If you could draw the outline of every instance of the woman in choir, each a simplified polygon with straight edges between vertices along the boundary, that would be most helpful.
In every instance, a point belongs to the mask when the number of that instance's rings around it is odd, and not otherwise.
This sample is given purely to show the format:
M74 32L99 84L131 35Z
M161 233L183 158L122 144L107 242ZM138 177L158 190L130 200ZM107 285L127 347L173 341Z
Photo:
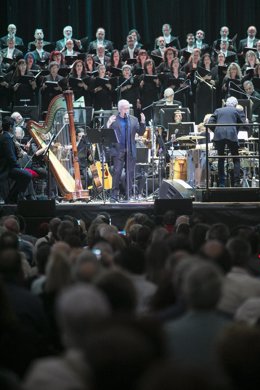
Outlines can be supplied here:
M25 54L24 58L26 62L27 68L27 70L33 72L31 73L36 73L41 70L40 66L36 64L35 63L34 57L32 53L29 52Z
M96 67L94 59L92 55L90 54L89 53L86 57L84 64L85 64L86 71L91 77L93 73L94 72L96 71Z
M133 71L133 75L135 75L139 76L144 73L144 66L145 62L148 58L148 54L146 50L140 49L136 58L137 59L137 63L134 66Z
M117 106L118 99L117 98L117 93L116 89L119 85L119 78L122 74L122 70L123 64L121 60L119 51L116 49L112 51L109 65L107 67L107 73L111 78L113 81L113 85L114 87L112 92L112 96L113 106Z
M187 94L188 88L185 89L179 93L175 91L180 90L189 84L185 84L186 77L186 73L181 70L180 67L180 61L178 57L176 57L172 60L171 67L171 71L166 80L167 83L164 85L163 90L170 87L174 90L176 96L176 99L182 102L182 106L186 106Z
M130 104L132 104L134 111L134 115L137 116L139 112L137 111L141 109L140 97L139 88L139 80L138 78L133 76L132 73L131 66L126 64L125 64L122 69L122 77L119 78L119 83L120 87L118 89L118 100L124 99L128 100Z
M90 106L92 102L91 101L91 100L88 83L89 78L87 75L86 69L84 64L82 60L76 60L73 64L69 75L68 82L69 86L73 91L74 95L74 99L77 100L81 97L84 96L85 106Z
M141 105L142 109L143 109L159 99L160 91L160 82L158 77L156 74L154 61L151 59L147 59L144 64L144 74L140 76L140 83L139 87L140 91L140 97ZM153 119L153 107L151 106L145 110L146 121L148 124L150 120Z
M90 88L93 94L93 103L95 111L103 109L104 110L111 110L112 108L112 86L108 77L106 73L106 69L105 65L101 64L99 64L97 69L98 71L98 76L91 81L90 84Z
M225 54L221 52L219 52L217 58L217 64L211 69L212 77L212 81L213 79L215 83L216 93L216 107L219 107L218 108L222 106L222 99L224 99L224 94L222 88L223 80L227 73L227 69L228 67L226 63L225 62Z
M205 115L209 112L214 112L216 107L215 82L212 78L212 74L211 71L213 66L212 63L211 58L209 53L205 53L201 59L200 66L197 71L197 77L196 100L195 123L201 123Z
M57 95L62 93L62 83L63 77L58 74L59 68L59 64L55 61L51 61L48 67L50 73L48 76L44 77L42 87L41 85L42 107L42 111L45 112L49 109L48 108L49 104L53 98Z
M255 53L253 50L248 50L246 53L245 59L245 63L242 68L243 80L243 81L250 80L254 77L254 69L255 67L259 62Z
M227 73L223 80L222 87L222 91L223 89L225 99L226 99L230 96L233 96L240 100L241 96L240 90L242 87L242 72L240 67L237 63L233 62L228 66Z
M17 64L16 68L11 78L10 83L10 87L13 92L13 106L30 105L36 105L36 92L37 86L36 82L33 78L33 74L27 70L27 65L25 59L20 59Z
M184 69L188 79L190 80L191 88L188 98L187 104L190 110L191 114L191 118L194 119L194 105L196 100L196 96L197 80L195 75L200 62L200 49L194 49L187 63L184 67Z
M172 47L168 47L164 52L163 62L158 66L157 71L159 73L166 73L171 71L171 66L172 60L176 57L178 57L178 50Z
M3 61L3 56L1 52L0 53L0 100L0 107L2 110L6 110L9 108L10 102L10 97L11 99L10 93L9 84L11 73L9 77L8 78L8 74L6 74L7 67L5 67L2 61Z

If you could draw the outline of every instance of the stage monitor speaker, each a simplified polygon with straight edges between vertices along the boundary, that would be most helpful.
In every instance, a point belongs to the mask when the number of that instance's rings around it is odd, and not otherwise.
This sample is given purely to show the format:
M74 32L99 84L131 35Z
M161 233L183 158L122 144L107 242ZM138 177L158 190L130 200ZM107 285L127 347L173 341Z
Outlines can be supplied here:
M218 188L214 189L212 188L202 192L202 201L205 202L260 202L260 188Z
M167 180L164 179L160 187L159 192L159 199L177 199L190 198L194 198L194 191L192 187L187 183L181 179Z
M56 213L56 207L55 200L26 200L22 201L19 201L17 207L17 214L19 214L25 217L37 217L35 218L42 217L51 218L55 217Z
M154 205L154 211L155 215L163 216L168 210L175 211L176 216L177 215L192 215L193 211L193 208L192 199L156 199Z

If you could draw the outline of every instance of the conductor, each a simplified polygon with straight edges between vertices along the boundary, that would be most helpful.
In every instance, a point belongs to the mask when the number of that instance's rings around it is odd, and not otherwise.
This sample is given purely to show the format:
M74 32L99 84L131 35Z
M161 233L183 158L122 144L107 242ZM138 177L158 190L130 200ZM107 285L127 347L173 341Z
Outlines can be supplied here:
M118 102L118 115L113 115L108 119L107 126L114 129L117 135L118 143L111 146L110 153L113 160L113 167L114 165L113 176L112 193L111 200L116 202L119 198L119 186L123 168L125 167L126 192L125 195L127 201L132 194L132 190L136 160L136 152L135 137L136 133L143 135L145 131L145 115L141 112L141 120L140 124L137 118L129 114L130 106L129 101L123 99Z

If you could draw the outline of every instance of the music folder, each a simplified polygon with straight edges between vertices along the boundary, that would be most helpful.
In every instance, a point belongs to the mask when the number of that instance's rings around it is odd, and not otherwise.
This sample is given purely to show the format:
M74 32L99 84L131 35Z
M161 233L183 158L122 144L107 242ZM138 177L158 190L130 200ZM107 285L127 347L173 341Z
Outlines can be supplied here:
M24 76L20 76L18 80L18 83L25 84L31 84L29 83L36 80L36 77L32 75L22 75Z
M133 65L137 63L137 59L135 58L128 58L126 61L127 64L129 65Z
M115 67L111 67L110 71L113 76L116 77L121 76L122 72L122 69L120 68Z
M110 83L110 80L107 78L96 77L95 82L95 86L98 87L100 86L103 87Z
M211 76L211 72L204 68L200 66L198 66L197 69L197 71L202 78L203 76L203 78L207 76Z
M151 57L155 64L155 67L158 67L163 60L163 57L151 54Z

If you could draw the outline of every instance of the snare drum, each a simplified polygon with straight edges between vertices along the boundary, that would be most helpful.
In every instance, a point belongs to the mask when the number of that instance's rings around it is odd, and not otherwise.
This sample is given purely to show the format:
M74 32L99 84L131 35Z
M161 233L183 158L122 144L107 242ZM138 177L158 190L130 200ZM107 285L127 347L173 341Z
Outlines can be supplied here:
M180 179L186 181L187 179L187 158L185 157L176 157L174 160L174 170L173 168L174 173L173 175L174 179ZM170 174L171 176L171 173Z

